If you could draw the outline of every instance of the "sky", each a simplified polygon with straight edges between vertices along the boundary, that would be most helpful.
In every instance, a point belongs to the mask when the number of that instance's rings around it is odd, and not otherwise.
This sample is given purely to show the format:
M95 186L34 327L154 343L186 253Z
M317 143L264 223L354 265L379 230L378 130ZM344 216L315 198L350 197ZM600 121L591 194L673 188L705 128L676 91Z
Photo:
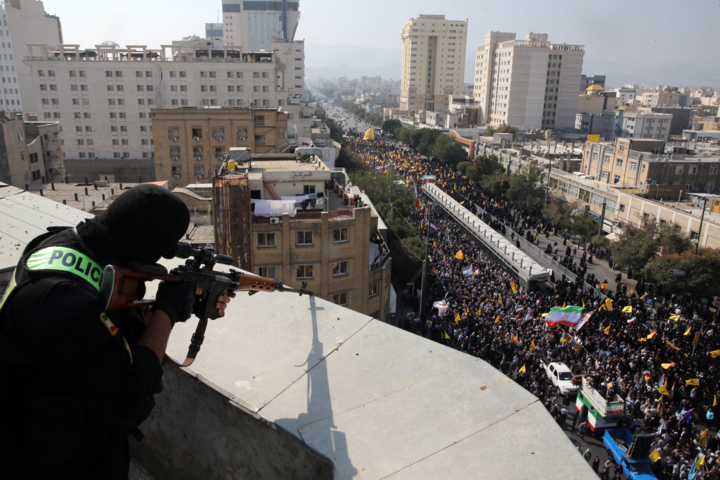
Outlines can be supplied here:
M550 42L585 45L585 66L592 68L640 69L647 65L669 69L698 68L701 64L720 65L720 54L714 46L719 31L720 1L616 0L589 2L550 0L515 0L511 2L480 2L476 0L412 1L365 0L350 2L346 0L300 0L301 17L296 39L304 39L308 44L327 45L348 44L368 48L401 50L400 31L405 21L420 14L444 14L448 19L469 21L466 73L473 71L472 58L476 47L483 44L484 34L490 31L516 32L521 39L527 32L548 33ZM60 15L65 43L77 43L87 48L111 39L121 45L144 44L154 48L192 34L204 36L204 23L217 21L221 0L153 0L127 0L117 3L82 0L45 0L47 13ZM337 62L352 65L352 58ZM585 69L584 73L605 73Z

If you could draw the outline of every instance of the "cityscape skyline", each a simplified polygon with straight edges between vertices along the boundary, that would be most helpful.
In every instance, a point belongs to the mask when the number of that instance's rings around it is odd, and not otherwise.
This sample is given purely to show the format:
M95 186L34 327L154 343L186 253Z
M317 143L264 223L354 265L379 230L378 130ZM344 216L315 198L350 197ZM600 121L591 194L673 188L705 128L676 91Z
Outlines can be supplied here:
M557 1L541 3L518 2L511 16L504 5L496 4L478 7L465 0L459 0L441 7L427 1L419 1L413 5L381 3L373 0L342 11L354 19L349 23L337 16L337 7L326 0L301 3L301 19L296 38L306 41L308 76L317 68L345 65L354 67L352 58L337 59L329 66L323 56L313 54L313 50L324 51L326 46L352 45L366 49L367 71L397 62L396 79L400 78L401 50L400 30L407 19L422 14L438 14L469 21L466 65L473 65L475 51L488 31L547 33L555 42L586 46L585 73L607 74L612 85L635 81L651 84L687 84L694 75L698 80L693 85L720 85L720 67L712 63L698 41L713 36L713 23L704 19L715 18L720 11L720 5L694 1L682 10L692 12L692 17L682 20L678 18L676 5L667 1L629 3L611 2L600 7L588 4L567 4ZM97 15L97 4L84 0L46 0L46 12L60 16L66 43L79 43L84 49L109 40L122 45L141 43L153 47L191 35L204 36L204 24L217 21L219 6L217 1L173 3L172 21L159 23L156 19L166 15L168 3L158 2L150 4L129 0L122 9L106 16ZM373 49L396 51L396 60L387 62L388 53ZM472 82L472 68L466 68L465 82ZM678 67L669 71L661 67L671 61ZM371 63L375 56L380 57L375 65ZM135 15L139 10L147 14Z

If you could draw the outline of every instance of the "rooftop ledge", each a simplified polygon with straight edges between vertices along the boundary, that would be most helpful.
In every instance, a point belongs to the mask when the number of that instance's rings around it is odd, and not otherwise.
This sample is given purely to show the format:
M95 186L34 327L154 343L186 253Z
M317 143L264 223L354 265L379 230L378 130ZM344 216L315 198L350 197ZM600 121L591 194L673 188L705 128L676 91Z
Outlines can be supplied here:
M153 478L238 478L379 479L496 478L506 474L511 463L513 479L565 478L588 479L597 477L537 398L483 361L318 298L276 292L238 296L230 305L224 318L209 322L204 345L190 368L165 367L165 387L150 418L141 427L146 439L131 444L132 457ZM196 320L175 326L167 352L175 360L184 359Z

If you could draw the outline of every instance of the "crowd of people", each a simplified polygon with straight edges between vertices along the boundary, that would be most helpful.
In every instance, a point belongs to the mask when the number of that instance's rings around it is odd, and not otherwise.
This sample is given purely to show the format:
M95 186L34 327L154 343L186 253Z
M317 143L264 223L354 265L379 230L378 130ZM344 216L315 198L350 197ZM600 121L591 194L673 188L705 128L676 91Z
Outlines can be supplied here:
M652 285L641 283L630 289L618 283L603 290L610 302L598 293L601 282L586 272L592 250L579 252L564 245L551 247L555 256L578 274L575 283L563 277L552 280L545 288L529 289L522 287L471 235L438 208L419 207L407 218L424 242L427 233L431 250L422 315L411 326L416 333L487 361L541 399L563 428L588 428L573 415L572 427L565 424L572 399L559 397L546 376L540 360L566 363L574 373L593 377L599 391L609 397L618 395L625 400L625 417L620 423L634 433L657 433L653 447L660 456L661 468L671 478L688 479L692 468L705 455L693 478L720 478L720 438L714 420L720 380L720 335L715 335L718 314L706 306L682 303L676 298L653 297ZM420 186L423 176L435 175L434 183L470 210L476 204L487 213L478 215L496 230L512 230L514 234L540 239L554 229L554 225L501 195L488 192L453 168L429 159L394 141L362 141L362 132L348 132L350 149L378 172L391 172ZM595 311L590 320L578 331L565 327L549 329L542 316L553 308L567 305L582 306ZM599 475L609 479L610 467L601 468L597 457L593 465ZM432 304L442 299L449 305L442 316ZM701 334L696 347L694 341L697 331ZM427 203L419 191L421 205Z

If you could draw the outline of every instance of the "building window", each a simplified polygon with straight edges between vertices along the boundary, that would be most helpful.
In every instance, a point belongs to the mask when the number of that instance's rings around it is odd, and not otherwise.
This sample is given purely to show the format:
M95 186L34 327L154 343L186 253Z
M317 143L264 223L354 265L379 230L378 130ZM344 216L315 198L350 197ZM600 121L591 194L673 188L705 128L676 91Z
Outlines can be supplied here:
M378 295L378 282L375 282L369 286L369 297L373 297L377 295Z
M623 165L623 158L617 158L616 161L616 167L621 168Z
M269 278L276 280L277 278L277 267L273 266L269 267L258 267L258 275L262 277Z
M296 280L305 279L310 279L314 278L314 274L313 265L301 265L296 268Z
M259 146L265 145L265 136L263 135L255 135L255 145L261 145Z
M677 166L675 170L675 175L681 175L683 172L683 167L681 166Z
M621 178L621 176L616 174L615 176L614 174L614 183L616 184L620 182Z
M636 171L637 169L637 163L633 162L632 161L629 165L629 171Z
M705 189L708 193L712 192L714 188L714 181L708 181L706 184Z
M716 166L710 166L709 170L709 174L712 175L716 174L718 169L718 167Z
M296 234L296 245L313 245L313 231L297 231Z
M333 302L336 304L343 306L347 305L347 293L342 293L333 295Z
M340 262L334 262L333 265L333 276L338 276L347 275L348 273L348 261L344 261Z
M348 241L348 229L346 228L340 228L338 229L334 229L333 234L333 239L335 243L345 242Z
M693 182L686 182L686 183L685 187L686 191L693 191Z
M257 241L258 247L276 247L275 238L275 233L258 233L257 235L258 243Z

